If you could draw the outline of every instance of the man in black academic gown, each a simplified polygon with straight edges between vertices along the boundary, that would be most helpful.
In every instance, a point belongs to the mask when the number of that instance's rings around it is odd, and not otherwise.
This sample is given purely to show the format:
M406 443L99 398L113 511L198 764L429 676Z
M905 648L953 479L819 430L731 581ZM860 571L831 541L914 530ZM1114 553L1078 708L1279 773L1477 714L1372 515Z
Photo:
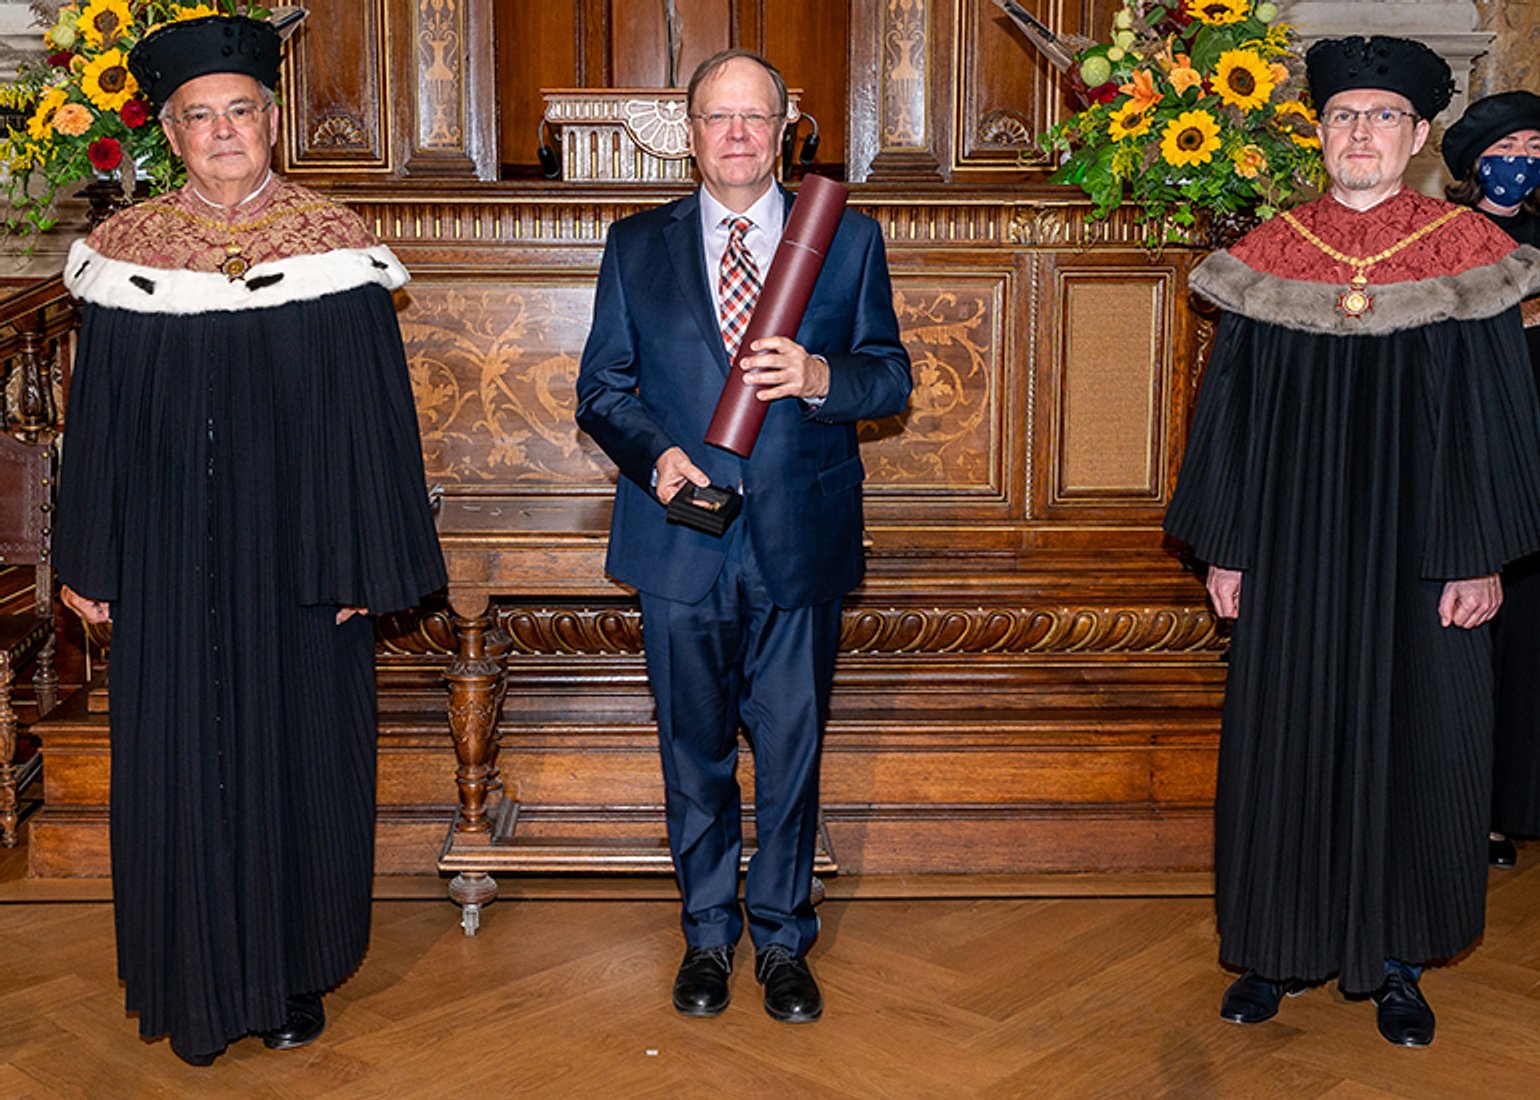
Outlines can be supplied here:
M325 1027L321 996L358 966L368 942L373 851L375 713L372 612L407 608L446 582L429 511L408 372L390 292L407 274L352 213L271 174L280 38L268 23L217 15L168 25L137 44L128 61L188 170L187 187L120 213L71 249L65 281L84 305L65 439L55 550L64 601L91 622L111 620L111 846L119 973L145 1038L168 1034L173 1051L193 1065L208 1065L228 1043L255 1031L275 1050L309 1044Z
M1243 970L1222 1001L1223 1018L1250 1025L1273 1017L1282 998L1336 975L1345 993L1372 995L1384 1038L1407 1047L1431 1043L1435 1019L1418 985L1423 963L1457 957L1483 929L1493 702L1488 621L1501 603L1500 567L1540 544L1540 416L1517 304L1536 280L1540 252L1516 244L1478 213L1404 189L1401 175L1454 90L1447 65L1420 42L1378 37L1323 41L1311 47L1306 64L1331 188L1322 198L1271 220L1194 271L1192 286L1224 310L1166 527L1208 563L1208 588L1219 615L1236 619L1226 693L1216 801L1216 903L1223 961Z

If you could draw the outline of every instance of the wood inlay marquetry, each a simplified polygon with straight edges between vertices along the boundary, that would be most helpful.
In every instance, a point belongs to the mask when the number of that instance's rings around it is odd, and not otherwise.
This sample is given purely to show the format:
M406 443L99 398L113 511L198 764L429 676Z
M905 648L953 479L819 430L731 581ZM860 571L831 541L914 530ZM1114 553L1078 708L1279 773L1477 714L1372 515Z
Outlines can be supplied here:
M464 0L418 0L416 34L419 62L418 85L418 148L422 150L459 151L464 149L465 96L462 57Z
M903 280L895 290L894 302L905 346L911 355L914 386L909 408L902 417L862 424L863 456L870 484L887 489L943 489L952 493L986 493L997 496L1002 490L999 431L1001 426L1000 400L1004 385L1004 363L1001 344L1001 309L1007 286L1005 278L981 279L968 274L939 286L933 281Z
M473 281L451 285L424 281L413 284L409 307L401 318L421 427L427 478L445 486L515 489L529 486L606 489L613 481L612 467L593 443L575 429L575 379L592 312L593 287L586 281L514 285Z
M928 123L926 97L929 66L929 0L885 0L882 40L882 144L887 149L922 148L926 145Z

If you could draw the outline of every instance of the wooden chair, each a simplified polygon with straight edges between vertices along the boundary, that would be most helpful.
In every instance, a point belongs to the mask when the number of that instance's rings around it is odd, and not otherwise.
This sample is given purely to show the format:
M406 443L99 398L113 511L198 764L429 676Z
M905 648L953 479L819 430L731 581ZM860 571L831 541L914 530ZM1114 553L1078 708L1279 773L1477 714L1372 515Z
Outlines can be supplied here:
M0 565L35 567L33 608L25 613L0 615L0 845L13 848L18 842L19 793L40 773L41 759L36 753L24 764L17 765L18 721L10 698L16 674L34 657L37 663L34 679L38 718L47 714L56 705L58 679L53 660L55 644L53 576L48 556L55 462L52 440L45 435L38 443L25 443L0 432Z

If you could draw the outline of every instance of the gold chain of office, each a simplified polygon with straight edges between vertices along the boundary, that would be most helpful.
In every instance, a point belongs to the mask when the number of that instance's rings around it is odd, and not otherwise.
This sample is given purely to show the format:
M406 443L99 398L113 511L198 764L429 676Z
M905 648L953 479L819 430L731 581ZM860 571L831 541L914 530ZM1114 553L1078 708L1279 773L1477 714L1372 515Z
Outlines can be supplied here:
M272 212L244 223L229 224L174 206L167 206L167 212L184 219L198 226L229 234L232 238L224 247L226 258L219 266L219 270L232 282L243 279L251 265L243 254L243 247L234 240L235 235L257 231L283 218L330 208L330 204L326 202L312 202Z
M1354 272L1347 290L1338 296L1336 308L1347 317L1356 318L1362 317L1372 309L1373 300L1368 291L1367 269L1390 257L1436 230L1457 216L1468 212L1468 207L1456 206L1391 246L1369 257L1350 256L1331 246L1307 228L1290 212L1282 212L1280 216L1306 240L1331 258L1352 268Z

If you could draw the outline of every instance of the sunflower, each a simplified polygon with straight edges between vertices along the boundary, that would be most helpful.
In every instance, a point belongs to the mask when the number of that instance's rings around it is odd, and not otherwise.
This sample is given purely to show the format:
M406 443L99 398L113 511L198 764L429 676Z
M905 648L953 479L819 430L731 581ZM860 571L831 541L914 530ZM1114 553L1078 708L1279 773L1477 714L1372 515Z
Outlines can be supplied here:
M1214 151L1220 147L1220 128L1216 119L1207 110L1186 111L1165 125L1161 139L1161 155L1168 165L1179 167L1211 162Z
M1249 16L1251 7L1249 0L1189 0L1186 6L1188 14L1200 21L1211 26L1223 26L1241 22Z
M1238 49L1224 52L1217 61L1214 89L1224 103L1249 111L1262 107L1271 96L1274 88L1274 75L1269 65L1254 50Z
M139 91L137 81L127 68L122 50L112 49L101 54L87 63L81 74L81 88L92 104L101 111L117 111Z
M1297 145L1303 148L1319 148L1320 142L1315 130L1317 118L1313 110L1300 100L1287 100L1275 105L1274 121L1288 136Z
M105 49L113 45L132 24L133 17L129 9L128 0L92 0L76 19L76 28L85 39L86 44L96 49Z
M1110 116L1107 129L1114 141L1141 135L1149 131L1152 125L1152 115L1146 110L1139 109L1138 100L1130 100Z
M54 117L58 111L67 102L67 92L63 87L53 86L44 91L28 123L28 135L34 139L40 140L46 137L51 127Z
M200 3L190 7L184 7L171 17L170 22L177 22L220 14L208 4Z

